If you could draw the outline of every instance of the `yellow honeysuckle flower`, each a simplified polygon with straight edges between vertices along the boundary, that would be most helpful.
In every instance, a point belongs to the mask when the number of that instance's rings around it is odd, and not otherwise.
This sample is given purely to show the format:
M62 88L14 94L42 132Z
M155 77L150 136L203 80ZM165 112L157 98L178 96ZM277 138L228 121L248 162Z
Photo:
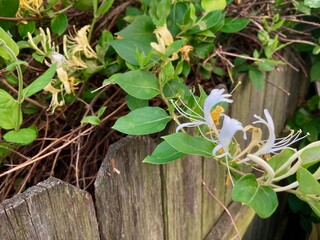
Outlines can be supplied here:
M189 53L194 49L193 46L189 45L186 45L179 49L179 50L182 54L185 60L188 62L190 61Z
M43 89L46 91L51 93L52 95L51 102L47 110L48 112L49 110L50 114L53 114L56 108L60 106L63 106L65 103L63 99L60 102L58 99L58 95L61 91L61 90L56 88L52 86L51 82Z
M163 54L165 53L166 46L168 46L172 44L173 42L173 38L171 34L166 25L165 23L163 26L159 27L154 30L154 34L156 35L157 41L159 43L151 42L150 44L152 48L159 52Z
M20 0L19 3L19 8L16 14L17 17L23 17L23 12L28 11L28 14L31 16L37 16L41 15L40 10L43 4L43 0Z
M71 56L71 58L67 61L69 69L70 68L79 69L83 69L87 68L87 64L79 57L75 56Z
M73 56L77 54L82 53L82 51L86 58L97 58L97 55L90 45L87 35L87 33L91 25L87 25L83 27L76 33L76 36L69 36L64 38L64 43L69 46L66 46L67 49L69 47L71 55ZM66 50L65 48L65 52L67 52Z
M68 73L60 67L59 69L58 67L56 71L59 79L62 83L65 91L68 95L69 94L73 91L71 91L71 87L69 81Z

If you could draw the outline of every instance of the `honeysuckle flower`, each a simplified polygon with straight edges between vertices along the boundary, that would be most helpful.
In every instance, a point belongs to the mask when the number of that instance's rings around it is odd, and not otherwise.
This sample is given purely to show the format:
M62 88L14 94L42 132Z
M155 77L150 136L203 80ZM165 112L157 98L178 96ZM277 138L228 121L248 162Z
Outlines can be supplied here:
M88 38L87 33L91 25L87 25L83 27L78 31L77 32L75 36L70 35L68 36L64 35L64 43L68 45L67 47L71 50L70 51L71 56L75 56L74 55L83 53L87 58L97 58L97 55L90 45ZM65 51L66 56L67 54L67 58L69 58L69 52Z
M231 103L234 100L228 99L231 95L229 94L223 94L224 89L215 89L210 92L209 96L205 99L203 109L199 104L195 98L196 103L203 113L204 114L199 114L187 106L181 101L181 102L186 109L186 111L179 106L175 103L173 104L179 113L190 120L190 122L179 124L175 131L181 130L182 128L189 127L197 127L201 135L205 138L210 141L216 142L217 140L213 139L213 134L216 138L219 134L217 129L217 125L216 125L220 118L220 113L223 112L223 108L219 104L225 102ZM208 127L209 134L211 135L209 139L206 134L203 133L200 127L204 125Z
M61 90L54 87L53 87L51 82L43 89L46 91L51 93L52 95L51 101L49 106L47 110L48 111L51 113L49 114L53 114L56 108L64 105L64 101L63 99L59 101L58 99L58 95L61 91Z
M63 69L62 67L58 68L57 67L56 73L57 71L57 75L59 79L62 83L65 91L68 95L69 94L72 92L71 87L69 81L68 73L64 70Z
M187 45L183 46L183 47L179 49L179 53L180 51L185 61L186 60L188 63L190 60L189 54L193 49L194 48L190 45Z
M173 42L174 41L172 36L165 23L164 25L159 27L154 30L154 35L155 33L157 40L157 44L156 42L152 42L151 41L150 46L158 52L164 54L165 54L166 48L168 46L172 44ZM171 61L178 59L178 55L175 51L170 58Z
M232 103L233 101L234 100L228 98L231 97L231 94L222 94L224 93L224 89L215 89L211 91L209 95L205 100L203 109L205 122L209 127L209 128L213 130L216 135L218 135L217 127L216 126L215 121L217 121L217 119L213 119L213 115L211 115L212 111L211 112L212 108L218 104L223 102ZM220 115L217 116L220 117Z
M252 123L254 124L261 123L265 125L266 125L267 129L268 129L269 135L268 139L264 142L262 144L261 148L253 154L257 156L263 155L266 154L278 152L286 148L287 148L294 143L301 140L302 139L307 136L305 136L299 137L301 133L301 131L297 131L295 134L293 131L287 136L282 138L276 139L275 134L275 132L273 120L268 110L264 108L264 114L266 118L266 120L265 120L259 116L255 115L253 116L258 120Z
M26 11L28 11L28 14L31 16L37 16L41 15L40 12L40 8L41 8L43 4L43 0L19 0L19 8L16 14L17 17L23 17L23 13Z
M171 34L166 25L165 23L163 26L159 27L154 30L154 34L156 35L157 41L159 43L152 42L150 43L151 47L155 49L157 51L163 54L165 53L166 46L168 46L172 44L173 42L173 38Z
M82 57L76 56L74 55L73 57L72 55L70 59L68 59L68 67L74 69L83 69L87 68L87 64L80 58Z
M57 68L61 67L66 64L66 60L65 56L55 51L52 51L49 56L50 61L51 59L51 64L57 63L55 64L57 64Z
M234 136L237 131L243 131L244 133L244 139L246 139L246 135L244 131L244 129L242 125L238 120L231 118L225 114L221 114L224 118L222 127L219 133L218 142L218 143L215 147L212 152L213 156L220 158L221 157L225 156L232 157L229 152L229 146L233 140ZM223 150L222 154L217 155L217 152L222 149Z

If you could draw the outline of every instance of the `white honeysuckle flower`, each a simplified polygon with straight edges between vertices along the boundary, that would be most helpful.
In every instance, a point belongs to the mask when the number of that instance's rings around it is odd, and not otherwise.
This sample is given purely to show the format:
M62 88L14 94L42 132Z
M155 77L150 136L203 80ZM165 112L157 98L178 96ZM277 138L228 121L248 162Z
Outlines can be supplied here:
M264 114L266 118L266 120L265 120L259 116L255 115L253 116L258 120L252 123L254 124L261 123L267 126L269 134L269 135L268 139L264 142L263 141L262 146L257 152L253 153L254 155L258 156L266 154L278 152L284 149L289 147L292 144L306 137L308 135L300 137L299 137L301 133L301 130L294 133L293 131L287 136L283 138L280 138L276 139L275 134L275 132L273 120L268 110L264 108Z
M65 56L59 53L60 52L52 51L49 56L50 61L51 59L51 64L47 63L45 63L49 66L50 66L55 63L57 64L57 68L59 68L66 64L67 61L66 60Z
M219 133L218 132L216 125L219 120L220 115L223 111L223 109L219 104L223 102L227 102L230 103L234 101L228 98L232 96L229 94L223 94L224 89L213 89L204 102L204 107L200 106L198 102L193 95L195 101L199 108L203 113L202 115L194 111L181 101L182 105L186 108L186 111L176 104L177 103L172 102L177 111L183 116L189 119L190 122L179 124L175 131L177 132L183 128L188 127L197 127L199 130L201 135L206 139L213 142L217 142L218 141L213 139L213 133L217 139ZM203 133L200 127L204 125L208 127L210 138ZM215 108L212 112L212 110L215 106Z
M229 146L231 143L234 136L237 131L243 131L244 133L243 138L246 139L246 135L244 129L242 125L238 120L231 118L225 114L221 114L224 118L222 127L219 133L218 141L218 145L216 145L212 152L213 156L218 157L222 157L227 156L231 157L229 151ZM215 154L222 149L223 153L219 155Z
M215 134L218 134L217 128L215 123L215 119L212 118L211 111L214 106L220 103L225 102L232 103L233 101L234 100L228 98L231 97L231 94L222 94L224 93L224 89L213 89L205 101L203 109L205 121L209 128L213 130Z

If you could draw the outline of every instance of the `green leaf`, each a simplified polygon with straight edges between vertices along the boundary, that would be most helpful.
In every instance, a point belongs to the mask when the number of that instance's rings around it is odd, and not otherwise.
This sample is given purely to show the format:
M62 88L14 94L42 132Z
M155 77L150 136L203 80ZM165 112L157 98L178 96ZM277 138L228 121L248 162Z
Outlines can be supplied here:
M268 163L273 170L275 171L280 168L283 164L285 164L290 157L296 152L296 150L291 148L287 148L283 150L278 154L273 156L268 160ZM285 168L284 171L279 172L277 175L282 175L291 168L290 167L289 165L286 170Z
M92 125L100 125L101 123L100 119L98 118L100 117L94 116L88 116L84 117L81 121L81 123L88 123Z
M6 129L7 130L14 129L18 129L21 124L23 119L21 110L18 103L14 101L14 105L12 107L4 109L0 108L0 128Z
M160 91L159 90L159 85L158 80L151 72L139 70L135 70L137 71L130 71L123 74L121 76L116 78L115 82L125 91L132 96L139 99L146 99L144 100L150 99L158 95Z
M203 10L207 13L218 10L222 10L225 9L226 5L226 0L201 0L201 6Z
M239 179L236 183L232 191L232 199L235 201L241 202L252 207L257 214L262 218L266 218L271 216L276 209L278 205L278 201L277 196L273 189L267 186L260 186L257 181L253 174L247 174Z
M77 9L84 10L91 10L93 8L93 4L92 1L86 0L75 0L73 5L72 7Z
M185 154L198 155L208 157L213 157L212 152L212 151L215 146L215 144L201 137L194 137L185 133L178 132L178 133L171 134L166 136L162 137L166 142L178 151Z
M300 156L302 160L302 166L306 168L307 168L315 164L320 161L320 147L318 146L314 146L316 147L305 148L307 149L303 150Z
M310 172L306 169L302 167L300 167L297 172L297 180L299 183L299 188L298 188L301 193L305 194L320 195L320 184Z
M148 100L139 99L134 97L130 95L127 95L125 98L127 105L131 111L132 111L139 108L146 107L148 106Z
M243 29L249 24L251 20L250 19L240 18L227 18L226 17L224 26L220 29L221 32L228 33L235 33L240 31Z
M164 129L167 124L170 120L170 118L166 112L162 108L156 107L144 107L135 110L124 116L119 118L116 122L112 128L118 131L126 134L137 135L141 135L154 133L159 132Z
M37 129L35 126L31 126L27 128L21 128L20 130L16 131L12 130L6 133L3 137L7 142L18 143L16 144L26 145L31 143L36 139L38 135Z
M155 28L151 18L147 16L139 16L132 23L122 30L115 34L121 39L108 42L115 50L119 56L129 63L133 65L139 65L139 64L136 58L136 51L143 52L147 56L152 49L150 45L151 42L156 42L155 36L153 32Z
M305 5L311 8L320 8L320 1L318 0L304 0L304 5Z
M144 163L159 164L165 164L176 160L180 158L185 155L169 145L166 141L164 141L160 143L152 153L151 155L146 157L143 161Z
M27 37L28 31L31 35L34 32L36 24L35 25L35 21L28 21L26 24L22 23L21 22L18 26L18 31L21 37L23 38Z
M19 0L0 0L0 16L3 17L15 17L17 11L19 7ZM5 30L9 30L12 25L13 27L14 22L10 21L1 20L0 23L0 27L1 27Z
M56 70L56 64L53 64L50 68L39 77L35 80L29 85L25 88L23 90L23 94L25 97L29 97L36 93L40 91L49 84L49 83L55 74Z
M104 15L111 7L114 2L114 0L104 0L99 7L97 11L97 15L98 17Z
M311 68L310 73L310 77L311 81L316 81L320 80L320 61L318 61L314 63Z
M258 89L260 89L264 87L265 80L264 77L263 73L259 70L255 68L250 68L249 73L249 78L252 82L254 86Z
M51 28L52 32L58 34L56 35L61 35L66 29L68 25L68 19L65 13L62 12L54 17L51 21Z
M0 145L0 156L10 153L11 151L7 149L13 149L13 145L8 144L10 143L5 142L1 142ZM1 161L0 163L1 165Z
M16 57L19 53L19 48L15 41L0 27L0 39L2 39L8 48L12 49L11 50L14 54ZM12 59L12 56L8 53L7 49L0 44L0 56L5 59L7 60Z
M108 107L101 107L98 112L97 117L100 118L104 113L107 108Z
M0 109L5 109L12 108L15 104L16 102L14 98L8 93L5 90L1 89L0 89Z

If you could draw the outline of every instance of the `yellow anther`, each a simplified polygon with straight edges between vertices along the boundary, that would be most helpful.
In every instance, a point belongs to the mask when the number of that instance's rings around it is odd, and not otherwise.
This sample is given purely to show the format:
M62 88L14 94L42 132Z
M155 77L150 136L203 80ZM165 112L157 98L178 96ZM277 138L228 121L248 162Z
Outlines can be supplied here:
M219 106L218 106L213 110L211 112L211 116L216 126L220 125L219 124L220 114L224 112L224 111L223 107Z

